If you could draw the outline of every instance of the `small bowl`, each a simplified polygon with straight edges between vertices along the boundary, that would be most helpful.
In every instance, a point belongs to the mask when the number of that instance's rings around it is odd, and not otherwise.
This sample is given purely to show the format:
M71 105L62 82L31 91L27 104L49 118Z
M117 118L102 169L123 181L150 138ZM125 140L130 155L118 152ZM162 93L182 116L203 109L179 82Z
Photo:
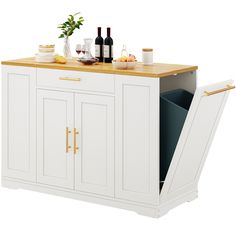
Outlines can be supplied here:
M38 49L40 53L51 53L49 52L53 53L55 50L55 45L39 45L39 48Z
M113 60L112 63L113 67L116 69L134 69L136 65L136 61L134 62L118 62Z
M55 62L55 56L53 55L47 56L49 55L45 56L41 56L40 54L36 54L35 57L35 61L41 63L51 63Z
M91 65L99 61L98 60L97 58L84 59L86 58L79 58L77 61L85 65Z

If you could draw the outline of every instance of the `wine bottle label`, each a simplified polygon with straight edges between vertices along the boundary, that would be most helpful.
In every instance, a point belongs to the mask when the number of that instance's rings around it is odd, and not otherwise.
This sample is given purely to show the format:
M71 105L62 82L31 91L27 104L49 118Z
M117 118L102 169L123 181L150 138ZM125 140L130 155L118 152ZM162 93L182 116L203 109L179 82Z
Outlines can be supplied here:
M101 56L100 53L100 49L101 45L95 45L95 57L100 57Z
M110 54L109 50L110 46L108 45L104 45L104 58L110 58ZM111 46L111 57L113 57L113 46Z
M109 45L104 45L104 58L109 58Z

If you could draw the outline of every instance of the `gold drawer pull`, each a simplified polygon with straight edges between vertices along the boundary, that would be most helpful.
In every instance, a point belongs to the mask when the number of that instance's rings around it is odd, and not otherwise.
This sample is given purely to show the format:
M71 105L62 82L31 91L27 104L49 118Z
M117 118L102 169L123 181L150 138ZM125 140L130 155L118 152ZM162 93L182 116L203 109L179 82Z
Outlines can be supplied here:
M78 149L79 149L77 145L77 142L76 135L80 133L75 129L77 128L74 128L74 153L75 155Z
M235 86L229 85L227 85L226 88L221 89L209 92L208 91L204 91L205 95L208 96L216 94L230 90L235 88Z
M60 77L59 80L73 81L77 81L78 82L82 80L79 78L74 78L64 77Z
M69 135L71 132L67 126L66 128L66 153L68 153L70 148L72 147L69 145Z

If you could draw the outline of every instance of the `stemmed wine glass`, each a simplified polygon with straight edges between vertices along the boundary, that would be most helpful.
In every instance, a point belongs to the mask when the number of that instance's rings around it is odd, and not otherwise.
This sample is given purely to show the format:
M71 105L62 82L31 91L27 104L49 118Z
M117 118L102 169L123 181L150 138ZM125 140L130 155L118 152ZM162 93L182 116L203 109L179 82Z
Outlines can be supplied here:
M76 52L78 53L79 57L81 53L85 54L85 45L77 44L76 47Z

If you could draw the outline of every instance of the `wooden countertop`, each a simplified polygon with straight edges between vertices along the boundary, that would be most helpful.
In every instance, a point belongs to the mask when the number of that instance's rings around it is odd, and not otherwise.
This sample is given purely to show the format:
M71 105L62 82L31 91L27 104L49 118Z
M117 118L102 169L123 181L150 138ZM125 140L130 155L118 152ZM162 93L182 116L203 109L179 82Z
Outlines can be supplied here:
M112 64L104 63L99 63L94 65L88 66L83 65L77 62L75 58L69 61L65 64L49 63L39 63L35 62L34 57L26 58L6 61L2 61L1 64L4 65L22 66L31 67L41 68L54 69L69 70L89 72L103 73L114 74L126 75L135 76L140 76L156 78L163 77L171 75L185 72L189 72L197 70L197 66L182 65L170 64L155 63L155 64L149 66L145 66L141 63L137 63L136 69L128 70L122 70L113 68Z

